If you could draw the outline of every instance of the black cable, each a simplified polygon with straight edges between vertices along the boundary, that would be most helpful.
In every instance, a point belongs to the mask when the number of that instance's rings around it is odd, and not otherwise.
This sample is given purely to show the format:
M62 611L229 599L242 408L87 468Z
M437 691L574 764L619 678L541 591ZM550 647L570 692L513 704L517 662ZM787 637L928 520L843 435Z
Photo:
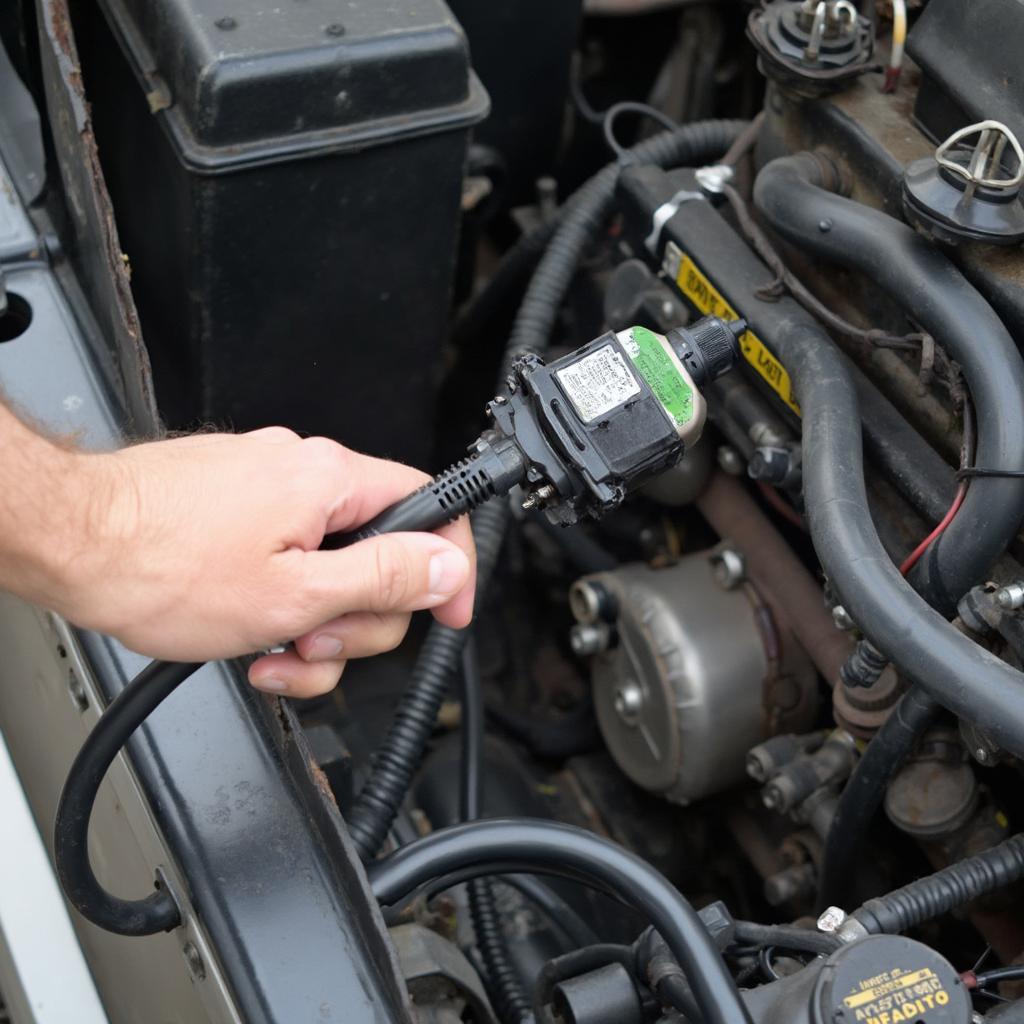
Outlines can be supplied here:
M133 733L159 705L202 665L195 663L152 662L109 705L79 751L69 771L58 805L54 830L55 864L65 895L85 918L104 929L121 935L142 936L170 930L181 923L179 909L170 893L159 888L144 899L125 900L108 893L97 880L90 864L87 845L89 822L98 789L110 765Z
M600 942L599 938L590 926L566 900L550 886L534 876L525 874L509 874L498 876L501 882L517 890L532 904L542 911L550 924L555 929L573 946L587 946Z
M662 127L670 131L675 131L679 127L676 122L667 115L646 103L630 101L622 101L612 105L602 116L602 129L605 141L620 161L625 159L631 162L635 159L629 156L627 148L622 146L615 137L614 128L615 121L624 113L630 113L637 114L655 121Z
M461 724L462 736L460 778L460 818L464 821L473 821L481 816L483 805L484 750L484 704L482 680L480 674L475 635L467 635L462 657L461 690Z
M510 958L492 879L488 877L478 877L469 881L467 888L471 920L490 995L500 1020L512 1024L531 1019L530 1002L517 974L515 965ZM469 633L462 654L462 744L460 774L460 807L462 821L474 821L480 817L483 809L484 747L484 712L483 689L474 634Z
M707 1024L751 1024L750 1017L728 972L702 921L687 900L651 865L626 849L583 830L546 821L497 819L480 821L440 830L370 865L367 870L374 895L383 906L393 904L432 879L456 870L472 869L479 875L490 873L492 862L518 861L522 871L574 871L598 883L616 888L633 906L650 919L682 967Z
M975 983L977 988L981 989L990 985L1008 981L1024 979L1024 965L1019 964L990 969L984 972L975 974Z
M1024 470L1010 470L988 469L972 466L968 466L957 470L955 475L958 480L978 478L1011 478L1015 479L1024 478Z
M834 935L818 932L789 925L769 925L737 920L735 924L735 943L759 947L772 946L791 951L805 952L817 955L827 956L840 947L841 943Z
M759 968L768 982L780 980L780 976L773 966L772 957L775 951L775 946L767 946L759 950L757 959Z

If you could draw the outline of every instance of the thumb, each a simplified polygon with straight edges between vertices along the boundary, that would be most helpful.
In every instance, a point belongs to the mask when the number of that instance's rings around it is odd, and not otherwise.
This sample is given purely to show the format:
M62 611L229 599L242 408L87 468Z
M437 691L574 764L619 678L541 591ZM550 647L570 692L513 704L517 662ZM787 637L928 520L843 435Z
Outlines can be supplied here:
M471 571L470 560L458 546L435 534L421 533L395 533L367 539L341 550L308 552L305 556L308 587L305 604L310 618L309 630L338 616L354 612L408 612L437 607L446 603L466 585Z

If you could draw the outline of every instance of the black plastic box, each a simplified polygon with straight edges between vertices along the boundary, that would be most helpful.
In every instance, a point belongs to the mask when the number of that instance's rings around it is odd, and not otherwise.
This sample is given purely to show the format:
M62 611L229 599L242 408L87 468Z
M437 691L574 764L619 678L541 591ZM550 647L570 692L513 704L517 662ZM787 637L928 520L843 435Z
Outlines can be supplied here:
M459 227L463 169L470 127L487 114L487 97L471 70L464 35L442 0L278 0L274 3L203 0L102 0L103 19L88 0L76 8L75 24L103 162L152 363L161 412L172 427L188 427L204 419L242 429L273 423L334 437L355 448L424 465L430 458L435 405Z

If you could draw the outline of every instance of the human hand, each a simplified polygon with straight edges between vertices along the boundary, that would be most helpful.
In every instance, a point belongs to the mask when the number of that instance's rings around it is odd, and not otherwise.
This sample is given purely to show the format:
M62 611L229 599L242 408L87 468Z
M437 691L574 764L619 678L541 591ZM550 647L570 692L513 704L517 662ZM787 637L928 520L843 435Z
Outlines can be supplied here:
M462 520L433 534L411 533L374 537L338 551L317 551L325 534L353 530L429 479L416 469L354 453L323 437L303 440L285 428L269 428L241 435L203 434L133 446L113 453L75 455L73 476L83 523L43 602L82 626L113 635L136 651L167 660L202 661L238 656L295 639L295 649L258 658L248 672L254 687L302 698L324 693L336 684L347 659L370 656L396 647L405 634L412 610L429 609L444 624L461 629L471 620L475 581L474 552L468 521Z

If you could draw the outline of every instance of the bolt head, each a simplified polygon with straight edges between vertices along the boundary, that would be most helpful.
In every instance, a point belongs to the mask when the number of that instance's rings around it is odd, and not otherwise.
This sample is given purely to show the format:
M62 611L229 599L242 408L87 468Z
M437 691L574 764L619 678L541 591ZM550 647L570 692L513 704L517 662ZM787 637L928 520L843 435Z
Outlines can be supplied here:
M644 704L644 697L643 690L635 680L626 680L617 687L613 700L613 706L619 718L628 726L635 726L639 720Z

